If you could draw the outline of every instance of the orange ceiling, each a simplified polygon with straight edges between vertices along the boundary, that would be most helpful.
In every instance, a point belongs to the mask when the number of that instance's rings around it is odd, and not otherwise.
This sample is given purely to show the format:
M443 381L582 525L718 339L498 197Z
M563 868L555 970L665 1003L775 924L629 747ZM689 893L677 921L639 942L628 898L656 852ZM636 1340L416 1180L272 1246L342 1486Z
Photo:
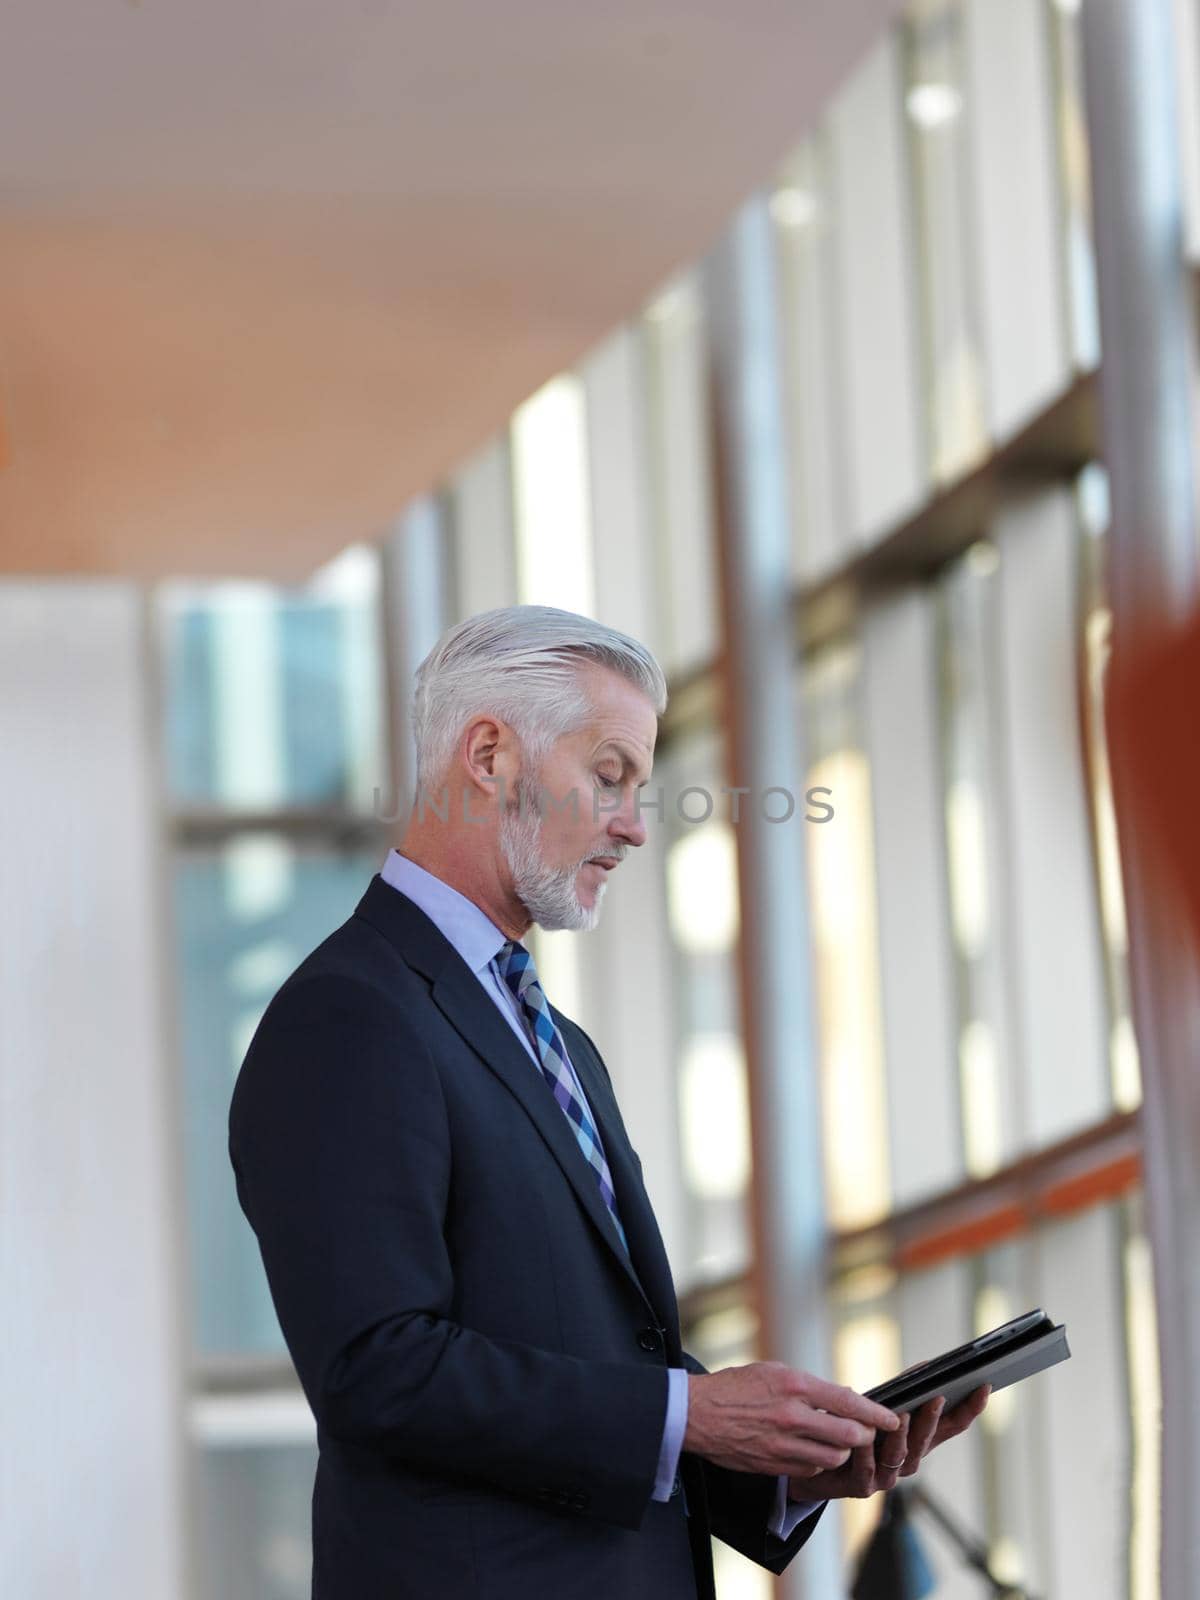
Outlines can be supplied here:
M588 348L711 241L737 203L772 170L880 27L896 0L603 0L442 1L436 8L381 0L9 0L0 93L0 572L302 576L350 541L377 535L403 506L486 440L521 399Z

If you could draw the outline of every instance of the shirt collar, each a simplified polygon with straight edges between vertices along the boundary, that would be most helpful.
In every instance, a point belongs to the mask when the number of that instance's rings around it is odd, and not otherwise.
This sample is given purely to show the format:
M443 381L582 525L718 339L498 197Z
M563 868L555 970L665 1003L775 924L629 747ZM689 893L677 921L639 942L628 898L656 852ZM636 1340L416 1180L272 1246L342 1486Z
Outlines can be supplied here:
M379 872L382 879L415 903L429 918L472 970L478 975L495 957L508 940L479 906L444 881L392 848Z

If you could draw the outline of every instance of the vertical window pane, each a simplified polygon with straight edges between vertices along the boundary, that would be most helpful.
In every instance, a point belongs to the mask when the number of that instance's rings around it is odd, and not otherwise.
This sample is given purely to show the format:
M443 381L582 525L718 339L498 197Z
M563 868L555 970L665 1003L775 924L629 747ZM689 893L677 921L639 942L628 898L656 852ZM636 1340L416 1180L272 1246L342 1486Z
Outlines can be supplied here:
M315 1446L258 1444L247 1446L208 1446L197 1450L200 1514L196 1545L199 1555L199 1592L204 1600L309 1600L312 1578L310 1506L317 1454Z
M193 1352L202 1357L284 1354L284 1347L253 1233L238 1206L227 1150L227 1114L237 1072L266 1003L297 964L353 911L382 855L382 849L343 855L300 849L278 834L243 834L212 851L190 850L178 858L175 869L174 908L179 978L178 1022L184 1077L184 1138L192 1276Z
M1158 1600L1162 1500L1160 1436L1162 1408L1153 1259L1142 1213L1142 1198L1139 1193L1126 1207L1123 1258L1126 1315L1125 1320L1132 1428L1130 1566L1130 1600Z
M841 441L838 425L838 354L833 333L836 327L836 272L831 211L833 196L826 139L818 134L803 144L789 161L770 200L778 247L783 345L782 360L790 460L790 495L793 520L793 570L798 580L809 580L828 572L851 554Z
M715 537L707 399L706 338L703 302L696 279L689 275L670 286L647 310L644 321L651 504L657 565L656 583L662 614L663 666L669 673L680 674L708 660L717 650L717 603L715 573Z
M518 593L521 603L547 604L591 616L594 604L584 389L579 379L565 374L547 384L515 412L512 425L512 469L516 520Z
M1108 522L1107 478L1102 467L1095 465L1085 470L1078 483L1083 529L1083 601L1086 690L1084 720L1110 1025L1109 1050L1114 1105L1121 1110L1136 1110L1142 1100L1139 1052L1133 1025L1128 960L1128 940L1122 875L1104 719L1104 683L1111 647L1112 616L1108 601L1105 565Z
M668 758L665 785L667 812L665 871L677 1014L677 1086L683 1168L689 1211L688 1275L705 1281L741 1271L750 1261L748 1198L751 1159L747 1084L736 967L738 917L734 829L718 810L717 745L715 735L694 740ZM714 813L708 820L689 822L680 813L699 818L706 814L711 796Z
M933 474L942 482L961 474L983 455L987 442L978 312L969 243L966 201L968 184L960 0L917 0L911 8L907 34L907 110L916 184Z
M936 688L936 614L929 589L922 583L880 598L862 607L858 632L862 656L863 731L870 765L876 871L874 885L880 945L880 971L894 1203L901 1206L957 1184L963 1176L953 967L949 931L945 836L940 823L940 742Z
M1005 751L1006 873L1013 915L1012 961L1016 978L1023 1137L1031 1147L1051 1143L1107 1115L1112 1105L1103 945L1081 718L1084 701L1080 628L1081 531L1078 505L1069 487L1054 485L1011 496L998 508L990 527L1001 557L996 576L999 628L998 674L1001 692Z
M828 649L807 667L804 677L805 746L810 764L805 787L825 786L835 814L829 822L807 828L826 1176L830 1222L835 1229L867 1225L885 1215L892 1201L881 1014L870 782L858 701L858 656L856 648L840 646Z
M995 546L981 542L946 569L938 584L940 635L945 830L959 1021L958 1046L964 1156L967 1170L973 1177L987 1177L1015 1152L1018 1138L1016 1104L1018 1082L1011 1031L1011 973L1004 956L1006 946L1001 737L994 695L997 626L995 580L999 559Z
M1072 353L1079 368L1093 368L1100 358L1100 329L1092 226L1090 166L1084 95L1080 16L1082 0L1052 0L1051 11L1055 49L1059 138Z
M159 590L160 622L166 677L164 732L170 800L177 806L215 805L233 809L264 809L288 805L350 805L365 811L386 788L377 559L374 552L354 547L302 588L283 590L260 583L166 584Z
M1046 1473L1046 1498L1052 1535L1051 1561L1042 1593L1074 1600L1125 1600L1129 1589L1128 1555L1131 1434L1122 1315L1125 1299L1121 1251L1121 1217L1118 1207L1099 1206L1046 1226L1037 1233L1038 1285L1030 1304L1040 1304L1075 1331L1071 1360L1021 1385L1020 1403L1037 1409L1043 1429L1041 1451ZM1078 1538L1081 1527L1089 1530L1087 1539Z

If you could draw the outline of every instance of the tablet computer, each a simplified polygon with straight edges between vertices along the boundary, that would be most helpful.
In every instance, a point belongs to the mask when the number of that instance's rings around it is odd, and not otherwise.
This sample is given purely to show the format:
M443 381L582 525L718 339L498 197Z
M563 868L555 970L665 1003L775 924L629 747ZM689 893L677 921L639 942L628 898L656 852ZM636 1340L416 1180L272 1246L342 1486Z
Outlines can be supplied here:
M890 1381L866 1392L867 1397L897 1412L910 1412L934 1397L944 1395L949 1408L985 1383L997 1391L1071 1357L1064 1325L1055 1325L1040 1307L935 1358L905 1370Z

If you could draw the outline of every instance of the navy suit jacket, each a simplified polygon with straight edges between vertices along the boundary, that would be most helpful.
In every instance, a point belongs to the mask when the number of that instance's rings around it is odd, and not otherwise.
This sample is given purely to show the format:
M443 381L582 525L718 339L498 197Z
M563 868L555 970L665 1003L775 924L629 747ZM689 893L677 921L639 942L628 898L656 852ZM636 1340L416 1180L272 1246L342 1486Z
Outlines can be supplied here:
M668 1399L667 1365L705 1370L682 1351L675 1291L655 1218L600 1055L581 1028L554 1012L600 1129L632 1258L624 1256L591 1171L557 1103L469 967L420 908L375 874L351 917L303 960L270 1001L241 1066L230 1107L229 1147L240 1203L257 1237L279 1322L317 1425L319 1456L312 1502L313 1600L714 1600L710 1532L777 1573L808 1538L819 1517L804 1520L785 1544L766 1533L776 1480L724 1470L684 1452L680 1472L687 1499L651 1500Z

